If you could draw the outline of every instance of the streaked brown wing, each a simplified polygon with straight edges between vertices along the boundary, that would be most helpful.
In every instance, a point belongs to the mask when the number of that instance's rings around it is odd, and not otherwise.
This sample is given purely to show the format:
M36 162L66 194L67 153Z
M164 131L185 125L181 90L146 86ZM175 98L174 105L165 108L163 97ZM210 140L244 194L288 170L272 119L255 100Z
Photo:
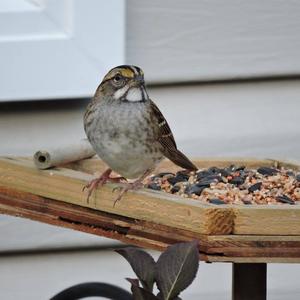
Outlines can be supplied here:
M158 132L159 134L158 141L162 146L162 151L165 156L177 165L183 168L190 170L196 170L198 169L182 152L178 150L174 137L168 124L166 120L161 112L154 102L151 101L151 107L155 121L158 127Z

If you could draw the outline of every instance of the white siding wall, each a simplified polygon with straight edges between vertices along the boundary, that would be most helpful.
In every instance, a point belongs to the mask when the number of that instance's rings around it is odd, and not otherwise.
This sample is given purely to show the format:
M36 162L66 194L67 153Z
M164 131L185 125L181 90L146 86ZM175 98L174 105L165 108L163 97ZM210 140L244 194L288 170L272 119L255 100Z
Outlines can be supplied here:
M194 156L248 156L271 157L285 159L300 159L300 113L300 95L300 79L289 80L234 82L214 84L197 84L180 86L150 87L149 94L162 110L169 122L179 146L188 154ZM38 147L51 145L54 138L61 146L76 141L85 136L83 129L83 114L89 99L78 100L69 100L64 101L2 104L0 111L0 134L2 142L0 149L0 155L31 155Z
M153 82L192 81L283 76L300 74L300 2L292 0L243 1L233 0L224 1L220 0L201 1L195 0L178 1L168 0L163 1L157 0L147 1L129 0L127 7L127 60L142 66L148 74L148 78Z

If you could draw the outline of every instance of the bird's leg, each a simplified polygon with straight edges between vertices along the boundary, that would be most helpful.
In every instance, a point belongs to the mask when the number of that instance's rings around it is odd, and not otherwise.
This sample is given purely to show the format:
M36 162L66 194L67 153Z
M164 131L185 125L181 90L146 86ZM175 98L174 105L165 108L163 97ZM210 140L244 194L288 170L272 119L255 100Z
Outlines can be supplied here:
M89 202L89 199L94 189L95 190L99 185L100 187L103 186L107 181L118 183L123 180L127 181L126 178L120 176L118 177L110 177L110 175L112 171L113 170L109 168L103 172L101 176L95 179L91 180L88 184L83 187L83 191L86 189L88 189L87 203Z
M118 201L121 200L121 199L126 192L130 190L135 190L139 189L143 187L143 180L151 173L152 169L147 169L138 179L131 183L127 183L124 187L117 187L113 189L113 191L118 190L120 190L120 192L117 198L115 199L113 207L114 206L115 206Z

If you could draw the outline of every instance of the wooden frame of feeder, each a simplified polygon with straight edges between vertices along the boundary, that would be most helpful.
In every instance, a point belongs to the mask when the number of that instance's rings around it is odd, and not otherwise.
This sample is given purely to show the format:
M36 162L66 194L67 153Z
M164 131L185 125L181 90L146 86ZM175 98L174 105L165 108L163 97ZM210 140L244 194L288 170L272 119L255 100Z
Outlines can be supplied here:
M4 157L0 159L0 213L23 217L55 225L82 231L119 240L131 244L158 250L162 250L172 243L195 239L199 239L200 259L209 262L233 262L233 299L266 299L266 262L300 263L300 205L220 205L204 204L196 200L147 189L129 192L113 208L114 193L112 195L113 183L96 190L88 203L82 189L87 182L93 178L92 173L104 171L105 166L98 158L86 159L48 170L38 170L30 158ZM201 168L212 166L223 167L233 164L254 168L259 166L284 167L300 170L299 164L282 162L274 160L236 159L201 159L193 161ZM163 161L155 172L176 171L178 168L168 161ZM265 279L248 290L244 287L249 284L249 277L254 281L257 276ZM252 263L250 270L253 276L249 276L249 267L248 263ZM246 291L250 297L242 296Z

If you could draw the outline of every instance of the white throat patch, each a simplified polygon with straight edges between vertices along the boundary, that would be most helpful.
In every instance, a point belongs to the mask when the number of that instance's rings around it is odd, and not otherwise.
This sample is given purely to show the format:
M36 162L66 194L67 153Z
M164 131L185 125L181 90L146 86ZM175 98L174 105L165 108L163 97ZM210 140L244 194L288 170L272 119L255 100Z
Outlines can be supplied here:
M126 96L126 100L129 101L135 102L136 101L140 101L144 99L143 96L143 94L141 88L138 88L134 87L136 88L131 88L128 92Z
M125 95L129 88L128 86L124 86L123 88L117 90L114 94L114 98L117 100L121 98Z

